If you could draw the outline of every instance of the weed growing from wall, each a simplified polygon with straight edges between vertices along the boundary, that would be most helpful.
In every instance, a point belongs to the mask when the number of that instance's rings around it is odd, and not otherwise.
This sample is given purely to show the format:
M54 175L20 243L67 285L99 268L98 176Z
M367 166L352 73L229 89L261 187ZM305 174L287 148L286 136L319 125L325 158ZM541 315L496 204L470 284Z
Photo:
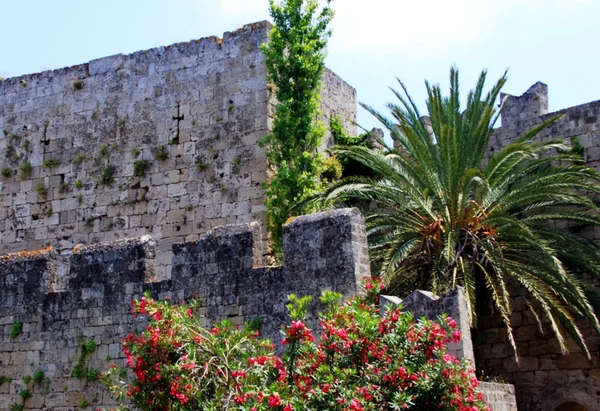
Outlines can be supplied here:
M22 333L23 329L23 323L21 322L14 322L12 326L10 335L10 339L12 340L16 338Z
M134 175L137 177L143 178L146 174L150 166L150 165L149 161L145 159L141 159L134 162Z
M269 230L275 255L281 256L283 233L283 225L290 215L292 207L307 196L313 194L319 187L319 174L322 160L318 152L325 130L319 120L320 82L325 68L324 61L327 42L331 32L327 27L333 16L329 3L321 7L318 0L285 0L281 2L270 1L270 14L274 22L274 27L270 34L270 41L261 46L265 59L267 70L267 81L274 85L275 96L278 102L274 115L273 131L260 142L267 147L267 158L276 171L266 189L266 202Z

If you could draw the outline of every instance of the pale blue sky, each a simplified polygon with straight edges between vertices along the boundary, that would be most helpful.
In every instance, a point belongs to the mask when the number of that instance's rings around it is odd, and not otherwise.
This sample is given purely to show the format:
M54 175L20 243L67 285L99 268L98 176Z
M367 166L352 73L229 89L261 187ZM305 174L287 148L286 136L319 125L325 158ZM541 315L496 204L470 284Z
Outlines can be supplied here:
M327 65L358 90L358 100L380 108L393 97L387 87L394 84L396 75L403 79L418 103L425 99L423 79L446 84L450 65L455 63L460 69L464 93L470 88L481 68L488 68L491 79L496 79L509 67L509 81L504 91L513 94L520 94L538 80L549 84L549 103L551 111L600 99L600 83L598 79L600 63L600 0L333 0L335 12ZM139 50L212 35L221 35L244 24L268 18L268 0L115 0L93 1L51 0L0 0L0 74L9 77L67 66L118 53L129 53ZM359 111L359 123L369 128L378 124L369 114Z

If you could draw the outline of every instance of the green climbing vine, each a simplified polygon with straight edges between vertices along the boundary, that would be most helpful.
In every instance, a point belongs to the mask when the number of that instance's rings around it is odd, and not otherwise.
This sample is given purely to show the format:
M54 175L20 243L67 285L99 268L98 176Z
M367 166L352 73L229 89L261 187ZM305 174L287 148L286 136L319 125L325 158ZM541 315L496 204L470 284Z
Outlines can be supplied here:
M275 24L270 34L270 41L262 45L267 71L267 78L278 102L275 108L272 132L260 142L267 147L267 158L275 171L266 188L266 202L268 226L275 255L280 257L282 248L283 225L290 215L291 207L319 189L319 178L322 159L318 152L326 128L318 120L320 112L320 83L325 67L324 63L327 41L331 33L328 27L333 15L329 0L322 6L319 0L270 0L270 14Z

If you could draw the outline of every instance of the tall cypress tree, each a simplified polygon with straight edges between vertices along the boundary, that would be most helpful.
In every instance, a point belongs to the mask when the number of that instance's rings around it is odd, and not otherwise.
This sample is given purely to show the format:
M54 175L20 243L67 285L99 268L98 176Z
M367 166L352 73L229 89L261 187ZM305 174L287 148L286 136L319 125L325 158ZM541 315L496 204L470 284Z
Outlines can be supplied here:
M327 43L331 33L328 26L333 16L329 0L323 7L318 0L270 0L270 14L274 22L269 41L262 46L267 70L267 81L274 86L277 103L274 114L273 131L261 141L267 148L267 159L276 171L266 187L268 228L271 236L273 250L276 256L281 256L283 233L283 225L290 215L290 208L297 202L314 193L318 189L320 168L322 160L318 152L325 130L318 118L320 114L320 82L325 69L324 61Z

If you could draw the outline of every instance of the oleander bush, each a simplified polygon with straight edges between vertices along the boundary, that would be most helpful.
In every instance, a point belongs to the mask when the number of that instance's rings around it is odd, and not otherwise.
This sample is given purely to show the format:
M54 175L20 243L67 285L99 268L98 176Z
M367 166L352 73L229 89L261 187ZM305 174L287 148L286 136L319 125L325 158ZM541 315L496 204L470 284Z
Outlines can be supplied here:
M147 316L149 323L143 332L127 336L123 342L129 378L114 364L104 376L105 382L118 399L144 410L403 410L451 410L472 411L488 409L477 391L478 382L467 363L459 360L447 352L447 342L461 340L455 321L448 316L436 322L414 319L411 314L391 307L381 316L377 304L381 281L374 279L365 284L366 295L352 298L340 305L341 294L326 291L321 299L327 308L320 316L320 337L318 341L304 323L310 297L299 298L292 295L288 307L292 323L282 328L284 353L276 356L274 343L258 337L258 332L249 327L237 329L227 321L222 321L209 330L202 327L195 313L197 303L178 305L145 297L131 303L134 316Z

